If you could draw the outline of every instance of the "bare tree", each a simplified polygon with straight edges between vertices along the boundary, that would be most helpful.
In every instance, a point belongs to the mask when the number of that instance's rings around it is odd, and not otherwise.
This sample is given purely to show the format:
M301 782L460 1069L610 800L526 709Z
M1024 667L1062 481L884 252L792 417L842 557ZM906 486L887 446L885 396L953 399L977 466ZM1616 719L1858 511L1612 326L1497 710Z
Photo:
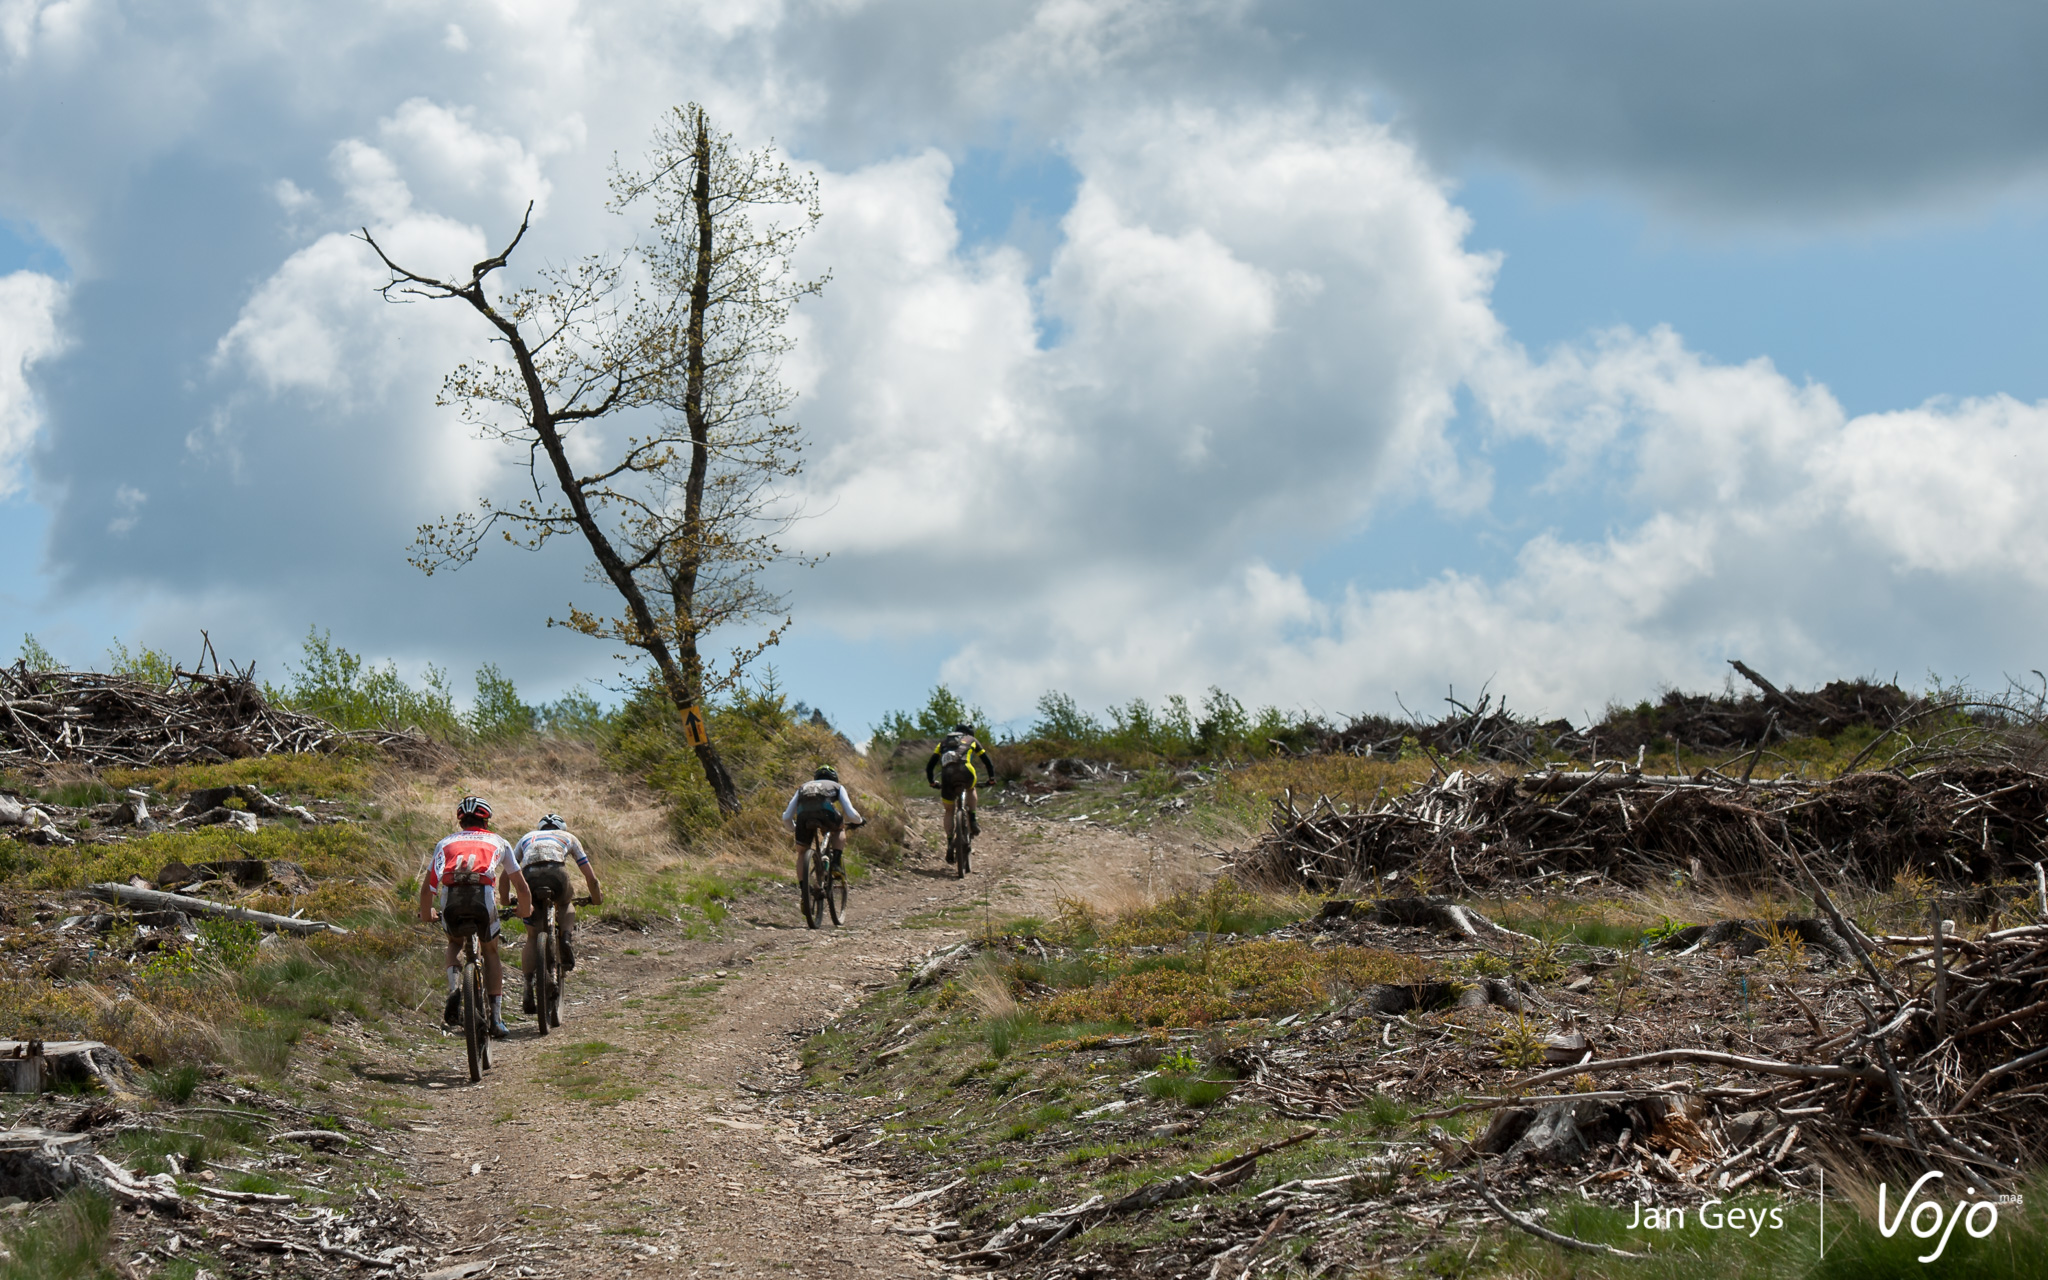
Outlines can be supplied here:
M506 541L537 548L554 536L581 533L594 557L590 576L616 591L620 610L569 608L563 625L643 651L679 714L732 687L752 660L779 640L789 618L711 666L702 645L711 631L781 612L783 602L763 582L764 570L790 556L777 542L791 514L777 502L776 484L799 471L800 442L778 366L792 344L784 329L793 305L825 283L796 276L791 255L820 217L815 178L794 173L767 148L741 152L692 104L672 110L658 130L648 170L614 172L614 210L651 207L651 238L631 252L543 270L535 286L500 291L492 286L528 230L531 208L505 249L456 280L426 275L396 264L365 227L360 234L391 273L383 294L392 301L460 299L492 325L498 357L457 367L446 379L438 402L457 405L483 436L525 449L531 493L510 504L494 500L420 528L412 561L428 573L471 560L494 528ZM738 810L738 791L713 742L694 748L723 812ZM609 449L601 436L588 442L604 463L580 472L570 457L578 432L596 436L604 419L620 419L631 433Z

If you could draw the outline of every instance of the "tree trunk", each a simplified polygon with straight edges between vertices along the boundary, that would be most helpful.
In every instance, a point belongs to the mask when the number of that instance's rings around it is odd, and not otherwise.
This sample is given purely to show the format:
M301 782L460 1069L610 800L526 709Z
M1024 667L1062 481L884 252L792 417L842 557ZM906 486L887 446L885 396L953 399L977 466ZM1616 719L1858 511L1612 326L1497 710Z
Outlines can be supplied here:
M693 696L702 697L703 673L698 647L694 605L701 561L703 504L710 452L709 429L704 408L706 367L705 325L715 248L710 192L712 158L707 116L699 107L694 119L692 200L696 219L697 245L690 291L686 359L685 415L691 438L691 461L686 485L683 530L684 560L671 575L671 592L683 678ZM737 813L739 802L735 784L717 749L708 739L694 750L723 813Z

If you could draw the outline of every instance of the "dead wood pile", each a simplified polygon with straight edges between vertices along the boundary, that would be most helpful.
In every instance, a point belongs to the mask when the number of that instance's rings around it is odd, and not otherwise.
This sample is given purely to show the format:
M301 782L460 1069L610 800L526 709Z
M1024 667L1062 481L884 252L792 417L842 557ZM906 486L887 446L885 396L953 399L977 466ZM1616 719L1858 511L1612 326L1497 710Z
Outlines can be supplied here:
M228 1085L213 1085L203 1103L130 1111L134 1095L73 1100L49 1093L29 1105L0 1137L0 1194L45 1200L84 1184L135 1213L117 1218L121 1248L168 1259L194 1247L226 1259L240 1273L271 1270L270 1258L301 1259L323 1275L345 1266L383 1275L420 1274L440 1256L450 1233L408 1206L364 1186L344 1201L339 1188L324 1185L335 1171L318 1153L390 1152L372 1145L378 1135L322 1115ZM109 1140L135 1132L193 1137L192 1124L221 1117L265 1134L252 1156L211 1159L206 1166L189 1165L176 1153L160 1157L168 1172L145 1173L99 1151ZM241 1191L223 1185L229 1175L259 1173L286 1188L277 1192Z
M1330 1121L1384 1093L1439 1097L1456 1074L1458 1091L1477 1098L1418 1118L1480 1113L1482 1122L1469 1142L1431 1139L1449 1168L1482 1159L1537 1169L1605 1164L1607 1170L1576 1185L1626 1183L1724 1195L1753 1182L1813 1189L1821 1162L1931 1169L1998 1183L2022 1177L2048 1151L2048 942L2048 926L2032 925L1959 939L1933 934L1852 943L1858 961L1826 978L1799 961L1773 968L1750 965L1733 949L1692 955L1686 970L1694 979L1682 1017L1660 1018L1649 1005L1639 1025L1607 1023L1608 1044L1582 1034L1552 1035L1542 1045L1550 1070L1488 1081L1451 1024L1432 1028L1380 1014L1366 1002L1313 1019L1289 1046L1249 1045L1233 1054L1242 1098L1257 1097L1291 1120ZM1707 1040L1697 1034L1702 1019L1740 1026L1727 999L1731 976L1781 1012ZM1553 1018L1591 1028L1599 1016L1581 996L1546 992L1531 1001ZM1394 1034L1413 1031L1413 1054L1388 1053ZM1416 1087L1433 1072L1440 1076L1432 1090Z
M2023 719L2040 710L2038 698L2010 696L1990 702L1937 701L1864 678L1833 681L1814 691L1783 690L1738 659L1730 664L1755 690L1742 693L1692 694L1669 689L1658 702L1609 707L1603 718L1579 729L1563 718L1544 722L1512 713L1504 700L1484 691L1473 705L1448 695L1451 712L1436 720L1368 715L1354 717L1342 728L1324 728L1309 753L1368 757L1397 755L1407 746L1441 755L1532 764L1558 756L1585 759L1599 753L1620 755L1672 749L1729 753L1802 737L1832 738L1856 726L1890 731L1946 709L1991 723Z
M1239 873L1326 890L1415 875L1464 890L1600 879L1637 886L1678 874L1760 884L1791 875L1776 842L1789 841L1828 873L1883 886L1907 869L1941 883L1988 886L2035 878L2034 863L2048 834L2048 775L2009 766L1959 766L1904 776L1890 771L1855 773L1833 781L1770 780L1747 783L1707 771L1692 777L1638 775L1611 762L1594 771L1511 773L1457 771L1358 810L1319 797L1303 808L1290 792L1276 801L1268 832L1235 863Z
M1587 738L1565 720L1541 723L1511 714L1504 699L1496 701L1493 695L1484 692L1477 703L1469 706L1449 696L1454 712L1434 722L1412 718L1405 721L1377 715L1356 716L1342 729L1325 729L1310 754L1339 754L1363 757L1398 756L1409 741L1429 751L1444 755L1462 755L1473 759L1530 763L1556 755L1574 755L1586 748Z
M250 668L210 673L181 671L168 687L120 675L73 671L36 671L21 664L0 670L0 766L43 766L72 763L101 767L215 762L274 753L327 752L356 741L384 745L424 745L417 732L346 732L318 717L275 707L267 701Z

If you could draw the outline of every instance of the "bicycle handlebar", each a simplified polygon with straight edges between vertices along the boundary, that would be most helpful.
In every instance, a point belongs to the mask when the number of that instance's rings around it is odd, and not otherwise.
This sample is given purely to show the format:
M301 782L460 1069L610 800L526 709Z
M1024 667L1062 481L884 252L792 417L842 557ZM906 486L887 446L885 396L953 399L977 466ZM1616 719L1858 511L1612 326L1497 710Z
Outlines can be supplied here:
M499 916L501 920L514 918L518 916L517 906L512 905L499 906ZM592 902L591 898L586 896L573 898L572 903L577 906L589 906Z

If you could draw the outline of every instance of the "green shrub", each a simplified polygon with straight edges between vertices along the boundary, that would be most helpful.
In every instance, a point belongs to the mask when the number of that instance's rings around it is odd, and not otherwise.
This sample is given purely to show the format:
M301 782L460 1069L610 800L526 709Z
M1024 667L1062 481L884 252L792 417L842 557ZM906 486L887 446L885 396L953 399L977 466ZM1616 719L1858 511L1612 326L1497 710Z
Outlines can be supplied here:
M464 728L454 709L452 695L444 670L429 665L421 687L410 686L399 674L394 662L377 667L332 642L330 633L311 627L304 642L300 665L290 668L290 678L283 687L265 689L272 702L325 719L344 729L415 729L446 740L460 737Z
M478 739L488 742L504 742L531 735L539 724L539 712L521 701L514 682L503 674L495 664L487 663L476 672L476 697L469 713L463 718L466 726Z

